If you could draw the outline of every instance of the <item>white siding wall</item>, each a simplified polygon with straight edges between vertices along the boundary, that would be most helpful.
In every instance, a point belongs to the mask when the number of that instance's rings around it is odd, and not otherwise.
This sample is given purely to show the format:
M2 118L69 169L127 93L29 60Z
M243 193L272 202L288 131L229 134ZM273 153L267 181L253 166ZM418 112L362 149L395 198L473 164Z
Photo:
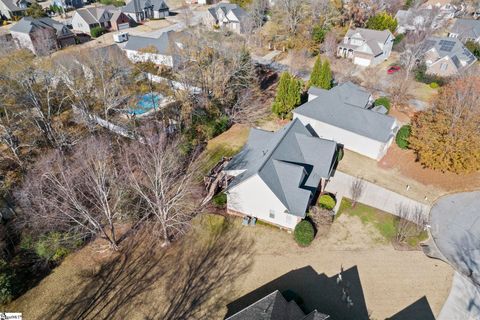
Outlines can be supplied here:
M20 48L24 48L28 49L34 53L36 53L36 52L29 34L27 34L19 32L11 32L12 37L17 43L17 44Z
M127 56L131 61L136 62L143 62L150 61L154 63L159 65L163 65L171 67L173 67L173 60L172 56L168 56L159 54L147 53L143 53L138 51L130 50L125 50Z
M227 208L256 218L262 220L285 227L286 228L293 229L302 218L285 213L286 208L258 175L255 175L231 189L227 195ZM274 214L274 218L270 218L270 212Z
M89 24L84 21L79 14L75 13L72 19L72 26L73 30L80 31L87 34L90 34L90 29Z
M393 139L393 136L386 144L357 134L307 117L300 115L294 113L294 119L297 118L305 125L310 125L315 131L319 137L336 141L338 143L343 144L345 148L379 161L386 153Z

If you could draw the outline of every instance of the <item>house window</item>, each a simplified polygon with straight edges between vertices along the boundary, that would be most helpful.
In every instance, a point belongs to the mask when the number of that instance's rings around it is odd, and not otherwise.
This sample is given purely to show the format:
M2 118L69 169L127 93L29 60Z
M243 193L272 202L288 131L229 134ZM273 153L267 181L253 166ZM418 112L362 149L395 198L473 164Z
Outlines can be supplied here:
M274 219L275 219L275 212L272 210L270 210L269 214L269 218Z
M448 64L446 63L442 63L440 67L441 70L443 71L447 70Z

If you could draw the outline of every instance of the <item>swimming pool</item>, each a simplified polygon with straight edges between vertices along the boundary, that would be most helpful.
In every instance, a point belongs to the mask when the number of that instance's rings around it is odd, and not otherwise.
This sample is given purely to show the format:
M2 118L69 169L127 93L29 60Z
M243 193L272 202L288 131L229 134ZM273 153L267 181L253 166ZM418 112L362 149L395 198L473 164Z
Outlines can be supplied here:
M132 115L141 115L155 108L158 108L160 103L164 96L158 93L149 93L138 97L138 101L135 107L130 107L128 113Z

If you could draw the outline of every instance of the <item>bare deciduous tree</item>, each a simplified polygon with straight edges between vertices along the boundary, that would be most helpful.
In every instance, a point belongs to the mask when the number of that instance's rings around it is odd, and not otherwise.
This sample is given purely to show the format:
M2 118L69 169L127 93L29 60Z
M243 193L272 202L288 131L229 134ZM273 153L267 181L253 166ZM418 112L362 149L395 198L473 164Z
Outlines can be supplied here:
M276 6L280 9L280 13L283 17L288 31L291 35L295 35L298 31L297 29L300 23L305 16L306 12L305 7L305 0L277 0Z
M140 199L141 207L141 216L145 219L149 219L158 237L164 241L164 245L168 245L177 235L184 232L194 214L199 208L195 206L193 199L193 183L192 179L194 172L192 162L182 156L179 150L178 142L169 140L167 136L161 133L155 133L151 131L144 136L145 144L133 142L125 146L124 152L125 172L131 188Z
M352 202L352 207L355 206L359 198L360 198L364 191L365 186L365 182L362 178L358 177L356 177L352 182L350 188L350 195Z
M419 235L424 229L425 223L425 214L420 206L416 206L412 207L404 204L399 204L396 208L397 221L396 226L396 241L400 243L404 242L410 237Z
M96 137L91 137L78 144L69 159L63 153L56 151L38 160L36 166L27 176L23 188L18 192L17 197L25 215L27 223L38 231L48 231L52 230L70 233L73 236L85 238L97 235L107 240L112 249L118 249L118 235L115 227L122 215L120 205L124 195L124 187L122 183L114 160L112 156L112 147L107 139Z

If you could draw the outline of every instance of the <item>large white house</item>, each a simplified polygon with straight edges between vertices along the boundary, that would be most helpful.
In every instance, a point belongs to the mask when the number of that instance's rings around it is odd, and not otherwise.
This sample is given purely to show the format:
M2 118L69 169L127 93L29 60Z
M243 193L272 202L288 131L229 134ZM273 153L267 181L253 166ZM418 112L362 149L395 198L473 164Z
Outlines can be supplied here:
M182 46L181 40L183 33L172 31L162 33L159 38L153 38L141 36L130 36L124 48L124 50L128 58L133 62L152 62L158 65L162 65L170 67L176 66L179 62L178 51Z
M235 177L230 182L227 189L227 208L229 213L245 216L250 216L285 228L292 229L305 217L307 209L317 193L322 191L327 181L331 175L337 159L337 145L334 141L323 139L313 136L299 120L295 120L276 132L271 132L252 128L247 143L242 150L229 162L224 171L227 176Z
M392 33L388 30L379 31L361 28L354 29L349 29L344 38L337 48L337 56L352 59L353 63L362 66L366 66L375 65L387 60L391 53L393 45L394 37Z
M241 34L245 32L245 26L249 18L248 13L236 4L224 3L220 3L208 9L204 16L203 21L206 26L213 28L215 27L227 29L231 31L236 33Z
M385 155L395 136L398 128L395 118L387 115L385 109L372 107L373 100L371 94L362 88L350 82L346 82L329 90L310 88L309 93L309 101L293 111L294 118L299 120L321 138L334 140L345 148L376 160L380 160Z

